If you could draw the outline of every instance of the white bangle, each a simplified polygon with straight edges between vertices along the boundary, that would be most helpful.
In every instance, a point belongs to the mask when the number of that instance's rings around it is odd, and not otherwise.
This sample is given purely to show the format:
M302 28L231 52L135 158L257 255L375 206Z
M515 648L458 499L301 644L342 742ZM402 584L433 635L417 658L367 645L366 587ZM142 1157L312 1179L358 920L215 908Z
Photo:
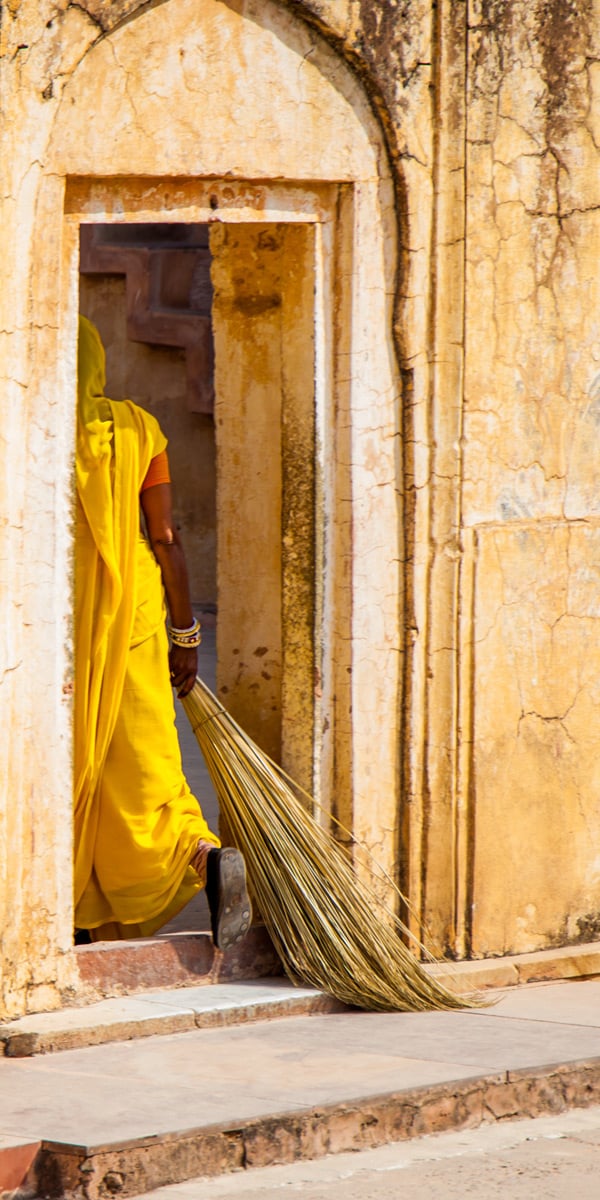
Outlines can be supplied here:
M168 628L170 633L173 633L177 635L182 635L191 633L197 631L195 630L200 628L200 622L196 619L194 619L191 626L183 629L181 628L175 627L169 624Z

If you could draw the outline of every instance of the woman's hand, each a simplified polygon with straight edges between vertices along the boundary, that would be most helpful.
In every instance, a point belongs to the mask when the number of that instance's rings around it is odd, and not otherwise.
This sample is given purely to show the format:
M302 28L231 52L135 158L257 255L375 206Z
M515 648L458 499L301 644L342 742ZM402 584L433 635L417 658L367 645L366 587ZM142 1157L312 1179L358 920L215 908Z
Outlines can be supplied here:
M172 645L169 652L169 662L171 685L176 688L179 699L188 695L194 685L198 671L198 653L196 648L188 648Z

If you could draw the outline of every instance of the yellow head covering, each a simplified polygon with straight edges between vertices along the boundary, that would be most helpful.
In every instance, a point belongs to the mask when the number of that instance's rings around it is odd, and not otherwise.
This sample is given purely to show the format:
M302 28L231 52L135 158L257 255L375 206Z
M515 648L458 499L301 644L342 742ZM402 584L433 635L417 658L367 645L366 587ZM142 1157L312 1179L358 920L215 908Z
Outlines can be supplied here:
M99 332L90 320L82 315L79 315L78 360L78 395L80 404L85 401L86 396L97 397L103 397L106 378L105 365L105 354Z
M80 315L79 320L78 353L78 415L77 454L78 464L89 470L107 458L111 453L112 427L110 407L104 395L106 377L105 366L105 351L98 331L91 321Z

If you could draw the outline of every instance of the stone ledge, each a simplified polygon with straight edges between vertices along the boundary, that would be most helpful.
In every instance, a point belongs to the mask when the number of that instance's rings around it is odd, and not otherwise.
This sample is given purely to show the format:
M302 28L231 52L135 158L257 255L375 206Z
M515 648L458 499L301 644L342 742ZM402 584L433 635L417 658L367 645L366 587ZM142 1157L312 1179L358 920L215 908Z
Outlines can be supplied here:
M61 1181L63 1200L75 1200L83 1194L90 1199L116 1191L123 1198L196 1177L220 1175L231 1171L317 1158L329 1154L360 1150L439 1132L477 1127L481 1124L524 1116L533 1117L600 1102L600 1058L580 1062L497 1073L294 1112L277 1113L234 1125L215 1125L173 1134L93 1147L43 1141L37 1164L39 1190L43 1195L49 1182Z
M134 995L115 997L81 1007L31 1015L0 1025L0 1044L8 1057L24 1057L116 1041L309 1013L338 1011L344 1007L323 993L294 987L280 977L248 978L248 973L257 968L262 953L264 966L271 969L275 965L263 940L263 930L253 930L253 945L246 960L239 952L232 957L215 954L209 935L173 935L168 938L78 948L83 977L110 980L121 993L127 982L139 984ZM501 989L531 982L588 977L600 974L600 942L584 946L537 952L499 959L428 965L426 969L455 990L465 992L487 989ZM181 986L140 992L140 984L160 986L166 979Z
M600 974L600 941L576 946L537 951L498 958L447 963L426 964L426 970L457 992L462 992L487 988L504 988L528 983L592 977Z
M252 927L241 946L232 948L225 954L215 949L209 933L174 933L145 939L98 943L76 947L75 951L82 990L75 999L77 1004L143 992L151 989L185 987L281 975L281 965L265 928L258 925Z
M25 1057L111 1042L288 1016L338 1011L344 1007L322 992L292 986L287 980L265 973L276 965L261 928L252 931L252 944L246 957L239 951L228 957L214 952L209 935L172 935L167 938L77 948L83 978L94 979L101 994L100 980L110 980L121 995L86 1005L26 1016L0 1025L0 1045L7 1057ZM432 964L425 969L458 992L514 987L518 984L587 977L600 974L600 942L583 946L536 952L501 959ZM133 995L122 995L127 984L138 983ZM261 964L266 969L263 979L255 977ZM142 983L158 989L139 991ZM161 989L166 977L172 987Z
M77 1003L140 993L158 987L185 988L203 983L207 985L233 980L253 979L281 975L281 965L264 926L254 926L241 946L223 955L214 949L210 935L205 933L178 933L135 941L102 943L78 947L76 951L82 990ZM486 988L504 988L526 983L600 976L600 942L489 959L427 964L426 969L455 990L465 992Z
M79 1009L73 1008L26 1016L0 1026L0 1044L6 1057L27 1057L107 1043L236 1024L245 1024L269 1019L340 1011L343 1007L330 997L311 988L297 988L284 979L269 979L157 992L125 998L105 1000Z

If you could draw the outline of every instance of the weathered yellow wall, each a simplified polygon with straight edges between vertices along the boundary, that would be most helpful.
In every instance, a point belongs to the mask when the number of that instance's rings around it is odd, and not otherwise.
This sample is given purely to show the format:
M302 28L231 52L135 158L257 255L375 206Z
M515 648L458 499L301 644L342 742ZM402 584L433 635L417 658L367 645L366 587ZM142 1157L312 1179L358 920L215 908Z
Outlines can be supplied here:
M364 0L170 0L147 8L138 0L84 0L75 8L50 0L11 0L3 27L4 173L0 252L7 283L0 293L0 352L3 386L0 559L5 587L0 599L2 705L9 718L1 756L0 916L4 925L2 1011L53 1005L77 979L70 944L70 521L78 221L120 220L309 223L314 232L315 605L314 784L325 811L333 807L401 876L414 904L416 926L456 954L496 954L596 936L598 911L596 678L600 675L597 592L598 470L594 450L599 388L598 263L599 12L591 0L526 4L521 0L410 0L405 6Z
M473 949L478 955L598 937L600 930L600 867L598 862L600 729L598 723L600 647L598 552L600 533L600 471L596 446L600 397L600 253L599 84L600 15L597 6L558 4L533 7L518 0L472 34L470 45L471 102L467 120L468 163L466 348L463 515L468 532L466 570L473 573L473 900ZM503 882L500 919L497 913L501 878Z
M216 376L215 418L218 455L219 570L218 691L221 699L253 738L305 788L313 789L313 760L316 580L315 575L315 425L314 286L315 254L313 226L301 225L212 226Z
M216 229L212 231L216 379L215 423L218 454L218 509L224 535L219 551L218 693L231 712L274 759L281 757L282 621L282 473L281 450L282 406L282 239L263 226Z

